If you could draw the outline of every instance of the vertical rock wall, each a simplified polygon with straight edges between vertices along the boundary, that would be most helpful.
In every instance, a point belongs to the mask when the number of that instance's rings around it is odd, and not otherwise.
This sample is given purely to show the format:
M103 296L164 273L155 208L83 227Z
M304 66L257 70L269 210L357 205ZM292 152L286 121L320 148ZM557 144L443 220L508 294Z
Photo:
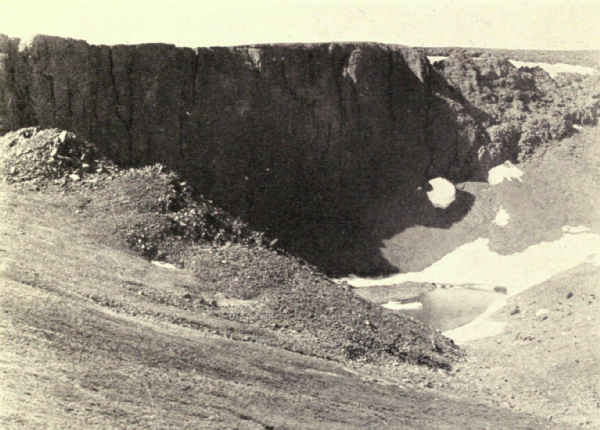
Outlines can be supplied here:
M486 138L468 110L419 52L400 46L369 44L270 45L191 49L159 44L131 46L93 46L78 40L39 36L28 46L19 48L19 41L0 36L0 126L5 130L35 124L69 129L97 144L114 159L130 166L160 161L186 175L202 193L260 228L271 230L291 246L321 253L333 253L331 237L351 237L370 228L362 224L362 210L379 200L416 187L432 176L468 177L474 173L476 154Z

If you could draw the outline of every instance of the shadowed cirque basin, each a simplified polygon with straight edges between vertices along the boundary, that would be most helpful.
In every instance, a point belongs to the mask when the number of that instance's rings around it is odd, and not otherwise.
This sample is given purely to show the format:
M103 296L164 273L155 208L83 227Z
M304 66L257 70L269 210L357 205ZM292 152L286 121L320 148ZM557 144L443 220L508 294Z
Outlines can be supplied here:
M474 202L462 217L454 218L449 210L437 211L438 218L451 220L448 224L439 223L408 229L392 239L385 253L402 264L402 257L408 261L403 272L379 278L353 277L344 278L362 297L394 310L410 314L434 326L459 343L502 333L503 324L495 320L493 314L506 304L507 299L582 264L598 265L600 261L600 203L595 192L598 186L595 146L582 143L599 141L596 132L591 130L529 164L517 167L507 162L489 170L488 183L467 183L459 185L458 190L472 191ZM408 295L401 293L408 286L414 291L415 285L434 286ZM377 296L369 293L365 287L376 287ZM572 148L579 148L581 155L571 155Z

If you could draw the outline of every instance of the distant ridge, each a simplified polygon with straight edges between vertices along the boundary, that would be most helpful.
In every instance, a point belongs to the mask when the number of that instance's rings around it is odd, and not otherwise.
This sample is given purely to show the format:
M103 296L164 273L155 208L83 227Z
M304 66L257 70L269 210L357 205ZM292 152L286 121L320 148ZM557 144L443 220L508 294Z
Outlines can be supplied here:
M584 66L593 67L600 70L600 50L541 50L519 49L502 49L467 47L415 47L429 56L446 56L455 51L462 51L468 55L475 56L487 53L503 56L520 61L534 62L561 63Z

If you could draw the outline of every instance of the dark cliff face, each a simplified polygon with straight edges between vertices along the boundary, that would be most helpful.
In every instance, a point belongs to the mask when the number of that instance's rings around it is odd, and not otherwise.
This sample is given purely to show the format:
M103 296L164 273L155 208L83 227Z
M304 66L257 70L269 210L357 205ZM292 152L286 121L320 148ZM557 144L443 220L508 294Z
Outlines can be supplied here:
M329 270L340 269L340 262L323 258L358 237L369 236L363 217L364 209L389 196L408 195L431 176L470 177L476 170L476 154L487 138L474 118L474 111L457 96L421 54L406 47L374 44L272 45L190 49L158 44L131 46L92 46L83 41L39 36L28 47L18 50L18 39L0 39L0 123L5 130L30 125L70 129L99 145L110 157L123 164L136 165L160 161L184 174L204 194L227 209L281 238L284 244Z

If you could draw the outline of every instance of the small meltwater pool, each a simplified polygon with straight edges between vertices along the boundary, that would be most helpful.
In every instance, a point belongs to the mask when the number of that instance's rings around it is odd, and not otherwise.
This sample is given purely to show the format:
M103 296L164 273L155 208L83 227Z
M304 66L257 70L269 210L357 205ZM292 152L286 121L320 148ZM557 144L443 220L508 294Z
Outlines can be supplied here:
M557 240L540 242L514 254L502 255L490 249L488 238L481 238L463 245L420 272L402 273L382 278L369 278L351 277L339 279L357 288L397 286L408 282L453 285L447 288L438 288L424 292L409 303L389 301L383 304L384 307L411 315L442 331L456 342L460 343L500 333L504 327L503 323L493 320L492 315L505 305L507 298L548 280L552 277L584 263L600 265L600 235L592 232L585 226L563 226L561 237Z

